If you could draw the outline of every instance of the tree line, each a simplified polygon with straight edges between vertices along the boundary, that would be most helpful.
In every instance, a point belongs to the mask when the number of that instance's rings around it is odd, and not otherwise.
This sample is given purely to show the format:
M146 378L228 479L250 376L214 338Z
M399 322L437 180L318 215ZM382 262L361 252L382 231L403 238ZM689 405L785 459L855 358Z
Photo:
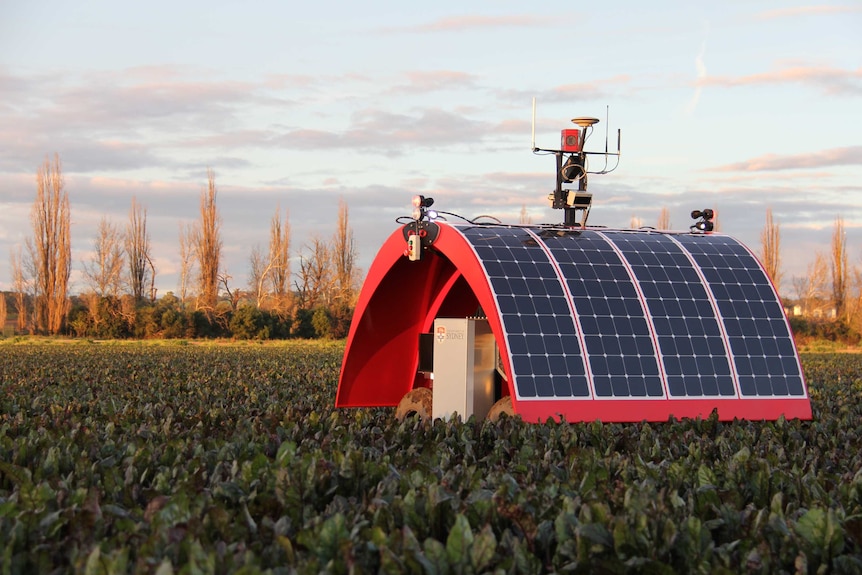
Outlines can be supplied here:
M82 292L71 296L69 283L72 267L69 201L58 154L52 160L46 159L37 172L36 196L31 211L32 236L10 254L12 290L0 297L0 326L5 326L7 317L14 315L14 333L106 338L165 338L232 337L239 338L344 337L348 330L360 280L356 247L345 201L339 202L336 230L329 239L315 235L298 253L298 272L293 276L289 214L277 208L270 222L269 244L265 250L256 245L249 256L249 285L237 287L223 265L220 219L214 170L207 171L207 184L201 193L198 221L180 225L178 237L180 266L179 291L156 298L155 282L157 270L153 262L146 208L133 197L127 221L123 227L103 216L94 237L92 254L81 269L86 287Z
M343 337L347 334L360 282L356 248L346 203L340 200L335 231L330 238L313 235L297 254L298 270L291 270L292 251L289 215L277 207L270 223L268 247L251 249L247 286L236 286L222 264L221 222L214 171L207 171L207 186L201 191L198 221L180 225L178 235L180 268L179 291L156 299L155 279L157 272L151 254L146 208L133 197L127 222L123 228L104 216L99 222L90 259L82 264L86 290L76 295L68 294L72 260L69 202L57 154L38 168L36 195L31 211L32 236L10 254L12 290L0 298L0 326L4 326L10 310L15 318L14 332L108 338L153 338L234 337L238 338ZM792 278L790 292L782 291L781 228L768 207L758 256L783 300L797 337L818 337L858 344L862 330L862 269L849 263L843 217L836 218L828 252L816 252L804 275ZM662 208L656 227L661 230L672 229L668 209ZM524 206L519 217L524 224L530 219ZM641 220L633 216L632 227L641 227Z
M851 265L847 245L844 219L839 215L835 219L828 251L816 250L804 275L792 278L788 297L783 298L786 307L789 311L790 321L797 338L806 337L835 340L850 344L858 344L862 338L862 268L858 265ZM761 234L761 249L758 255L773 283L780 294L784 278L781 266L781 236L779 223L774 220L771 208L767 208L766 222Z

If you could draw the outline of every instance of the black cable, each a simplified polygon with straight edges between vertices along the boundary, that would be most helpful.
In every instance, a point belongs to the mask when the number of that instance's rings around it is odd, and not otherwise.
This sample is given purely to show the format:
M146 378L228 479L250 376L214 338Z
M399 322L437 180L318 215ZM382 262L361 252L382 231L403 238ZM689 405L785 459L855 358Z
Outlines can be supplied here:
M453 213L449 212L439 211L436 213L440 214L449 215L463 220L469 223L473 223L472 220L458 214Z
M473 224L477 224L481 222L479 222L475 221L481 218L487 218L493 220L498 224L502 224L501 220L491 215L479 215L468 221Z

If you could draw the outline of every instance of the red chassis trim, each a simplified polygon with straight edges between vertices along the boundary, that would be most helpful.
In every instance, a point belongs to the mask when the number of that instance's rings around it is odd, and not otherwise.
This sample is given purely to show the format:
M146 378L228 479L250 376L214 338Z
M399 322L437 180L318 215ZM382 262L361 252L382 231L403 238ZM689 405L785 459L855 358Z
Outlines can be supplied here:
M528 422L543 422L549 419L577 422L600 420L606 422L668 421L671 416L677 419L701 417L705 419L717 408L719 420L728 421L735 419L756 420L774 420L783 415L788 420L797 418L805 420L811 419L812 415L809 398L789 398L754 399L605 399L583 400L521 400L515 412Z

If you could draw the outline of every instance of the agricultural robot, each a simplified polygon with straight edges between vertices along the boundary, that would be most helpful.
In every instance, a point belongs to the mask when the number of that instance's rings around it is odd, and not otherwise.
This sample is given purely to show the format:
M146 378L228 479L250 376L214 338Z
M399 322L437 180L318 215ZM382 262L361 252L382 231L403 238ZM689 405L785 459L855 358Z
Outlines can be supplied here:
M533 148L533 152L556 157L556 186L549 196L550 205L564 214L562 224L506 224L486 219L472 221L434 210L431 197L415 196L412 216L402 218L372 263L359 298L347 342L336 398L337 407L394 406L399 417L415 412L424 418L495 418L504 412L534 423L547 420L623 422L717 415L722 420L743 419L811 418L811 408L797 349L779 297L765 270L750 249L732 237L714 231L715 213L710 209L693 210L690 230L617 229L587 224L593 198L588 189L588 175L612 172L620 160L619 131L616 152L599 152L584 149L597 118L573 118L574 128L562 130L558 149ZM604 168L590 172L588 160L592 155L604 158Z

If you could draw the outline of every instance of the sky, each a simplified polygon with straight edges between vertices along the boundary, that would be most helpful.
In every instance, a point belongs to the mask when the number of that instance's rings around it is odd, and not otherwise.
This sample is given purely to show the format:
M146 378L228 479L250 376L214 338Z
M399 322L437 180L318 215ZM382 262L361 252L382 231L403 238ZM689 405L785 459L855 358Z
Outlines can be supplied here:
M693 209L717 209L720 229L758 251L768 208L781 231L782 294L792 296L792 277L805 275L818 250L827 254L836 217L843 217L851 266L862 264L862 2L691 1L545 2L482 1L418 3L399 1L152 1L144 3L97 1L0 0L0 289L11 289L10 255L33 235L29 218L36 191L36 172L48 157L59 156L72 211L72 293L87 289L81 270L90 260L100 219L125 227L133 198L145 208L159 295L179 289L179 227L196 222L208 169L213 169L222 224L223 268L233 288L246 286L251 249L268 246L269 222L278 209L289 216L294 272L308 242L334 234L340 199L346 201L361 268L366 270L416 193L435 198L435 208L469 217L487 214L515 224L525 206L533 223L561 223L564 213L550 208L546 197L554 188L554 158L532 153L532 100L536 100L535 145L555 149L574 116L599 117L586 149L614 149L621 129L621 161L614 172L589 178L594 201L589 224L612 226L656 225L662 208L669 208L673 229L688 230ZM590 169L602 168L601 156L591 158Z

